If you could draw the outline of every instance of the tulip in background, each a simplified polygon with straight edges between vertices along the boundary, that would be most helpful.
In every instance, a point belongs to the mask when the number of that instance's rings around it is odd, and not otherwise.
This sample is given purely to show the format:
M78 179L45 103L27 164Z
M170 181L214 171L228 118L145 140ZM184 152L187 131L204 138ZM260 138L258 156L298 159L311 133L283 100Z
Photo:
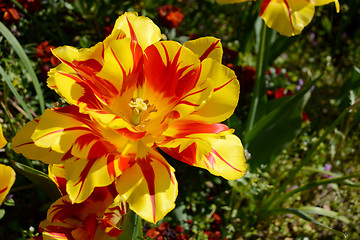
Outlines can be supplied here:
M264 20L268 27L273 28L281 34L287 36L293 36L301 33L304 28L310 23L314 15L315 11L315 6L319 6L327 4L334 2L336 6L336 11L339 12L340 10L340 6L338 0L262 0L260 8L260 17ZM239 3L248 1L250 0L215 0L219 3Z
M1 164L0 165L0 205L3 203L6 197L15 181L16 176L15 172L11 167ZM3 135L3 131L1 125L0 127L0 149L4 147L7 143L7 142Z
M53 50L54 55L62 62L50 71L47 84L71 105L63 107L48 109L39 117L31 121L20 130L14 138L12 145L14 150L31 159L37 159L49 164L51 168L59 164L63 167L66 184L66 195L61 202L56 202L51 209L62 204L81 204L85 206L99 188L110 192L113 198L117 193L128 203L130 208L147 221L157 222L173 209L178 190L174 170L160 153L158 149L187 164L207 169L211 173L229 179L238 179L244 175L246 168L243 147L240 141L226 125L219 123L229 118L233 113L237 105L239 93L239 83L233 71L221 64L222 50L220 40L212 37L206 37L187 42L183 45L173 41L160 41L161 35L159 28L147 17L138 17L136 13L130 12L119 17L111 34L103 41L90 48L79 50L69 46L60 47ZM49 210L48 217L55 220L53 210ZM57 171L52 171L53 179L59 178Z

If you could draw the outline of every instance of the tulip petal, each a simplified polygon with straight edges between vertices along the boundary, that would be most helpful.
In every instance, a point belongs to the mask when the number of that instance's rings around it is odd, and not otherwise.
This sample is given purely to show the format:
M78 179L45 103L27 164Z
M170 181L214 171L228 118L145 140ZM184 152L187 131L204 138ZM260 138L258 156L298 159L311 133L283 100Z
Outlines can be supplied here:
M3 148L7 143L7 142L3 134L2 126L0 126L0 148Z
M47 109L43 114L31 137L37 147L50 148L54 151L60 153L66 153L71 150L71 154L80 158L94 158L110 152L115 151L117 147L104 138L102 134L106 134L106 132L117 138L120 138L110 130L105 129L98 125L93 124L87 115L75 112L78 108L74 106L68 106L63 108L53 109Z
M26 157L30 159L39 160L43 162L48 164L52 163L56 164L61 162L61 160L65 154L54 151L50 148L46 148L40 147L35 145L31 137L35 130L41 117L34 119L21 128L14 138L12 140L12 148L15 152L23 154Z
M308 25L311 21L314 15L315 9L315 5L311 1L305 0L283 0L279 1L265 0L261 4L260 15L264 20L269 28L273 28L281 34L287 36L292 36L301 33L304 27Z
M239 82L236 78L235 74L232 70L225 66L217 62L212 59L206 59L202 62L203 70L204 74L208 81L213 85L213 91L209 99L198 109L190 115L185 118L187 119L205 121L209 123L214 123L221 122L229 118L233 113L237 105L240 91L240 86Z
M120 157L120 154L106 154L94 159L76 158L67 159L64 164L66 175L67 182L66 186L66 190L70 198L73 203L80 203L87 199L91 194L94 190L95 187L102 187L110 185L115 179L115 177L121 174L121 171L119 167L121 160L123 165L126 159Z
M334 2L335 4L337 13L339 13L340 9L340 5L338 0L312 0L314 1L316 6L320 6L328 4Z
M2 204L5 198L6 197L15 181L16 176L15 171L9 166L5 166L7 165L0 164L0 205Z
M208 124L201 122L179 120L171 125L168 131L163 133L168 135L168 137L163 143L156 143L159 147L171 156L188 164L206 169L211 173L215 175L221 176L227 179L236 179L242 177L246 170L246 166L243 147L239 138L232 134L225 124Z
M221 63L222 59L223 51L221 43L219 39L212 37L203 37L195 40L192 40L185 42L183 46L188 48L192 51L199 57L200 61L202 61L207 58L211 58L215 60L220 63Z
M159 28L154 24L152 20L146 17L142 16L138 17L138 14L135 12L127 12L119 17L116 21L114 27L112 34L118 30L118 29L122 30L125 34L127 38L131 38L131 40L136 41L140 44L141 48L144 49L148 46L160 40L161 38L161 33Z
M175 207L174 203L177 195L177 182L174 174L174 170L157 151L148 149L150 150L145 157L136 159L131 167L126 170L116 181L117 190L129 204L131 209L144 219L150 222L156 222L163 218L165 215Z

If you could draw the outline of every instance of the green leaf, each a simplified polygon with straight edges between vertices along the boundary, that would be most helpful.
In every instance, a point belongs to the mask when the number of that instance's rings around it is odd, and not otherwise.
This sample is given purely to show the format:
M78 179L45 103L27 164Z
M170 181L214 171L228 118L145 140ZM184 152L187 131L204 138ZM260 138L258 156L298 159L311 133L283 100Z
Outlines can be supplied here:
M34 70L31 65L31 63L25 52L20 44L13 34L10 31L1 21L0 24L0 31L3 36L4 36L14 49L18 55L25 68L30 75L31 80L35 89L38 98L41 111L42 113L45 109L45 106L44 99L39 82Z
M4 217L5 213L5 209L0 209L0 220Z
M130 209L129 209L125 216L124 222L121 227L123 231L118 238L118 240L136 240L138 237L143 235L142 230L142 226L141 219L135 212Z
M305 220L313 223L323 227L331 231L337 235L341 237L347 238L345 237L347 236L343 233L332 228L321 223L309 215L304 211L300 209L290 208L281 208L279 209L275 209L270 212L273 214L291 214L296 215L304 219Z
M310 206L302 206L304 207L299 207L298 209L307 213L312 214L320 215L336 219L341 221L345 223L345 224L349 224L351 223L349 219L344 216L340 215L339 214L339 213L334 211L325 209L320 207Z
M27 116L30 120L33 119L33 118L28 107L23 98L17 91L13 84L10 78L6 73L2 67L0 65L0 73L2 77L6 83L10 90L19 102L21 106L27 115Z
M10 161L12 167L18 172L22 175L27 178L36 185L41 188L50 199L54 201L61 197L61 195L55 183L44 173L40 171L20 163L13 160Z
M248 147L247 148L253 157L249 162L251 169L258 168L261 164L270 165L276 157L292 140L301 130L302 120L302 110L310 95L309 90L311 86L307 86L304 90L293 96L286 98L282 101L278 101L279 106L278 106L261 118L245 136L244 141ZM308 85L314 85L314 80L313 82Z
M275 200L271 201L271 204L267 207L270 209L278 206L286 199L299 192L311 189L312 188L317 186L330 184L333 183L342 183L351 178L353 178L360 177L360 174L353 174L351 175L338 177L326 179L319 180L317 181L312 181L308 183L282 195L277 195ZM352 184L346 183L346 185L350 185Z

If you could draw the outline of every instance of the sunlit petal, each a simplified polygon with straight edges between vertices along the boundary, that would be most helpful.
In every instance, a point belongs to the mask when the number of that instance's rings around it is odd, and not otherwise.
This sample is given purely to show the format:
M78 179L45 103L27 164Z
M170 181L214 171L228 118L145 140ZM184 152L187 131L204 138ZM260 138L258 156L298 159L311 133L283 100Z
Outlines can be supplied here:
M221 176L227 179L236 179L242 177L246 170L246 166L243 147L239 138L232 134L225 124L207 124L200 122L180 121L175 124L164 133L169 135L167 140L161 143L158 143L158 146L170 155L175 158L191 165L207 169L213 174Z
M212 37L202 37L204 38L200 38L193 40L192 40L185 42L183 46L188 48L194 52L199 58L202 61L207 58L211 58L215 60L220 63L221 63L222 59L223 51L221 43L219 39Z
M7 142L3 134L2 126L0 126L0 148L3 148L7 143Z
M283 0L279 1L269 0L264 0L261 4L260 15L264 20L269 27L274 29L283 35L288 36L292 36L301 32L305 26L307 26L311 21L314 15L315 9L315 5L311 1L305 0Z
M338 0L313 0L313 2L314 2L316 6L320 6L328 4L333 2L335 3L337 14L340 10L340 5Z
M177 194L177 182L175 178L174 169L170 166L168 164L161 155L154 150L150 150L143 158L138 158L133 162L132 166L123 173L117 180L116 184L118 192L120 193L129 204L131 209L144 219L151 222L156 222L163 218L168 212L174 208L175 204L174 204Z
M189 116L188 115L187 119L207 121L209 123L214 123L221 122L229 118L233 113L237 105L240 91L240 86L235 74L232 70L217 62L212 59L205 59L202 63L203 69L202 69L207 80L209 82L213 85L213 90L210 98L205 101L207 102Z
M9 166L5 166L7 165L0 164L0 205L2 204L5 198L6 197L15 181L16 176L15 171Z
M12 140L12 148L15 152L23 154L26 157L30 159L39 160L49 164L52 163L56 164L60 162L64 155L64 153L59 153L47 147L46 148L40 147L35 145L33 140L30 138L38 125L39 120L42 117L40 117L31 121L21 128L14 138Z
M118 29L122 30L125 34L127 38L131 38L133 41L137 41L143 49L152 44L160 40L161 38L161 34L160 30L153 22L153 21L146 17L140 16L139 18L136 12L127 12L119 17L115 23L113 33Z

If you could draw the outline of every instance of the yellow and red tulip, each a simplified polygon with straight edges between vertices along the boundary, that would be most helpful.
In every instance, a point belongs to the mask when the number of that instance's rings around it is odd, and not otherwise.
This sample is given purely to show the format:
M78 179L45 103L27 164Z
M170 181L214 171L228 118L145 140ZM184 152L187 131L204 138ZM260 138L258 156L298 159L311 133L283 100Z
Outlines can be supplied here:
M287 36L291 36L295 35L300 34L303 29L310 23L314 15L315 11L315 6L319 6L327 4L333 2L335 3L337 12L339 12L340 9L338 0L262 0L260 10L260 15L266 23L268 27L273 28L281 34ZM222 3L238 3L248 1L246 0L217 0L217 2Z
M29 158L37 159L50 164L62 164L65 172L66 190L72 203L80 203L86 200L97 187L104 187L115 183L117 191L129 204L131 209L148 221L156 222L164 217L175 206L174 202L177 195L177 182L174 174L174 170L157 150L159 148L181 161L191 165L207 169L212 173L228 179L236 179L242 177L246 170L245 159L241 142L226 125L220 123L232 115L237 104L239 92L239 83L233 71L221 64L222 50L220 40L211 37L207 37L187 42L183 45L173 41L159 41L161 36L159 28L147 17L138 17L136 13L125 13L116 21L113 32L103 41L88 49L77 49L67 46L56 48L53 52L62 63L50 71L47 85L53 89L71 105L64 107L45 110L44 114L24 126L13 140L13 149Z
M118 228L121 224L127 208L126 203L118 196L114 199L114 193L116 197L116 191L112 191L107 187L100 188L96 188L88 199L81 203L72 203L68 195L63 196L52 204L47 213L47 219L41 222L39 228L42 236L35 238L40 239L68 240L77 239L115 240L121 234L122 230Z

